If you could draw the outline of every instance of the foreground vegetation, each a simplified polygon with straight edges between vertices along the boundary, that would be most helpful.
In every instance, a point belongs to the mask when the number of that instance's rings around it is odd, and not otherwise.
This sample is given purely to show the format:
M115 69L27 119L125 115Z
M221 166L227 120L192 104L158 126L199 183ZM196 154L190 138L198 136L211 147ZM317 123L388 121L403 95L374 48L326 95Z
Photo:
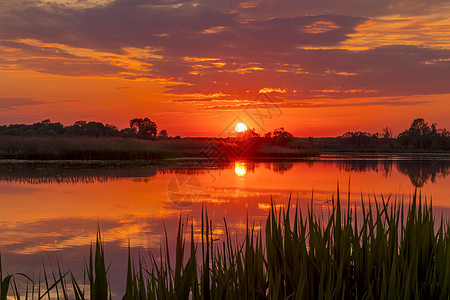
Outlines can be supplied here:
M361 200L361 207L350 207L350 199L347 207L343 210L338 196L328 217L320 216L313 210L313 202L305 215L289 204L286 210L275 210L273 205L266 222L264 233L248 223L245 238L240 241L233 241L224 219L226 231L224 240L217 240L213 233L213 226L206 212L202 216L200 237L196 237L193 223L187 231L180 219L176 241L176 257L170 257L167 233L158 258L150 253L151 267L145 267L141 260L133 262L129 255L124 299L337 299L450 299L450 226L442 221L436 226L431 206L423 205L419 196L415 195L407 208L401 203L389 203L389 199L366 205ZM27 276L29 284L24 294L28 297L42 298L109 299L111 295L102 241L98 235L96 244L86 264L87 285L81 284L69 272L63 273L60 268L48 277L44 272L46 290L38 290ZM20 290L14 278L27 275L16 274L1 277L1 300L6 299L7 292L19 299Z

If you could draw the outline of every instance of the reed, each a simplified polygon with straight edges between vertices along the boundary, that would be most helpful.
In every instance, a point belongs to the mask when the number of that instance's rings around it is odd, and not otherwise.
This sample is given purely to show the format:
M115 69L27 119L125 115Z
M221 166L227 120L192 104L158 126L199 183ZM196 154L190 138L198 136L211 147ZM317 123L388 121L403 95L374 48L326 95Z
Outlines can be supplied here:
M188 138L168 140L145 140L111 137L96 138L92 137L50 137L0 136L0 159L43 160L101 160L108 161L115 160L119 161L142 160L154 161L163 159L193 157L205 159L233 160L252 159L287 159L315 157L319 155L318 151L308 150L291 149L284 147L278 147L260 146L260 142L251 143L251 147L242 153L239 145L223 139L205 138Z
M40 160L156 160L169 158L190 156L204 146L204 143L189 141L154 141L130 139L118 138L68 137L24 137L2 136L0 139L0 159L17 159Z
M390 203L389 199L375 199L367 206L361 198L361 213L358 217L356 204L352 209L349 198L346 209L342 209L339 193L336 199L332 199L332 210L328 218L315 214L313 202L304 215L297 204L293 209L289 203L286 210L276 210L273 205L266 222L264 234L248 224L246 234L241 242L233 242L225 220L226 236L220 243L213 238L212 225L205 211L202 216L201 241L195 244L192 224L190 236L190 252L185 256L185 233L180 221L176 243L176 255L174 267L170 262L167 237L165 239L165 256L162 249L160 254L163 258L159 263L153 258L153 266L147 271L149 275L145 282L140 261L135 270L129 269L126 291L140 291L141 294L127 293L124 299L349 299L450 299L450 227L442 219L436 231L432 206L422 202L420 195L415 194L406 208L402 202Z
M129 252L124 299L316 299L450 299L450 225L442 220L436 225L431 204L423 203L420 195L415 194L408 205L383 198L370 200L366 205L362 198L360 207L350 205L350 197L343 207L338 192L336 198L332 198L332 207L328 217L314 211L313 200L305 213L297 205L293 206L290 200L286 208L276 209L273 204L263 230L256 230L254 225L248 223L244 240L233 240L225 220L225 236L223 240L216 240L213 234L213 225L206 210L202 210L202 220L199 240L195 239L193 222L184 225L180 216L175 246L175 257L169 256L169 238L166 232L158 257L150 253L151 266L146 267L140 259L134 263ZM94 252L93 247L86 269L91 299L107 299L111 297L101 238L98 234ZM52 276L54 285L46 284L47 290L45 296L50 297L49 289L53 297L66 299L70 289L76 299L87 299L86 294L72 275L70 288L66 285L65 276L60 271ZM11 279L10 275L2 278L1 295L6 295ZM13 294L19 299L17 286Z

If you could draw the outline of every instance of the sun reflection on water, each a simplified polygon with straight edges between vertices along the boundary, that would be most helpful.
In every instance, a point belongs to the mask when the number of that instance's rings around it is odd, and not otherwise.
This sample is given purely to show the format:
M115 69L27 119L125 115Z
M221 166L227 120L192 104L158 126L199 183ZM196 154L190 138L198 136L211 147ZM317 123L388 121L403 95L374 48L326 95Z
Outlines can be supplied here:
M245 163L239 162L235 162L235 174L239 176L243 176L245 175L247 171L247 167L246 167Z

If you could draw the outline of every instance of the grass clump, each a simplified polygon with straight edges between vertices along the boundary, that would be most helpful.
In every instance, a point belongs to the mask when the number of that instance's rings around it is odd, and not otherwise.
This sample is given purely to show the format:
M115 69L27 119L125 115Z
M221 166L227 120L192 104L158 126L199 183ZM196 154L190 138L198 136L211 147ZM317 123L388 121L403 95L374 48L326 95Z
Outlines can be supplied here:
M191 221L190 231L183 225L180 217L175 245L175 256L170 256L167 232L158 257L150 253L151 264L148 268L140 259L136 264L129 253L124 299L314 299L450 299L450 226L442 220L436 225L431 205L423 204L420 197L415 194L407 207L402 203L390 203L389 199L375 200L367 204L361 199L360 207L350 205L350 198L346 207L342 207L338 191L336 199L332 198L332 207L328 217L316 213L312 202L306 213L290 205L278 210L272 205L263 230L256 230L254 225L247 224L244 240L233 240L224 219L225 234L223 240L217 240L213 233L213 226L205 209L202 213L199 236ZM111 295L101 240L98 235L95 249L91 254L86 269L89 281L90 299L110 299ZM85 299L85 293L72 275L72 288L76 299ZM59 271L60 279L54 278L56 286L63 287L62 297L66 299L67 289L63 274ZM6 276L2 283L2 295L9 284Z
M191 297L195 299L398 299L450 299L450 227L442 221L436 231L432 207L422 203L420 196L415 195L406 210L402 203L391 203L383 198L380 203L366 205L361 201L362 214L358 215L356 206L351 210L349 200L346 211L342 209L339 197L332 200L333 206L329 218L320 217L314 212L312 203L306 214L301 213L297 205L293 212L290 205L284 210L271 209L265 227L265 235L248 225L244 241L233 243L225 221L226 237L224 241L215 241L212 232L212 226L206 214L202 216L201 241L196 248L191 226L190 251L185 260L185 242L182 226L178 228L175 269L171 264L168 252L159 264L153 258L153 266L149 271L147 285L142 278L141 263L136 274L129 270L127 290L144 291L148 299L178 299ZM138 299L137 294L127 294L125 299Z

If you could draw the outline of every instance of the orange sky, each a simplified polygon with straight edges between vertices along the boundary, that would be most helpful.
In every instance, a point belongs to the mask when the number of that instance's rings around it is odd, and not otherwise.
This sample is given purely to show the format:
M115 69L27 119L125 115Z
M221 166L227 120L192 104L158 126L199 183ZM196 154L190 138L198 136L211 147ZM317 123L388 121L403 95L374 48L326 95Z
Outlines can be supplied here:
M163 0L67 1L31 0L0 4L0 124L37 122L47 118L68 125L78 120L99 121L125 128L131 118L147 116L172 135L193 136L219 136L233 122L241 120L262 134L281 126L298 136L334 136L356 130L376 132L389 125L395 134L409 127L414 118L421 117L439 127L449 128L450 62L450 7L446 1L403 0L383 1L363 5L357 0L331 1L287 1L282 5L276 1L262 0L246 2L210 0L167 1ZM255 99L261 92L268 96Z

